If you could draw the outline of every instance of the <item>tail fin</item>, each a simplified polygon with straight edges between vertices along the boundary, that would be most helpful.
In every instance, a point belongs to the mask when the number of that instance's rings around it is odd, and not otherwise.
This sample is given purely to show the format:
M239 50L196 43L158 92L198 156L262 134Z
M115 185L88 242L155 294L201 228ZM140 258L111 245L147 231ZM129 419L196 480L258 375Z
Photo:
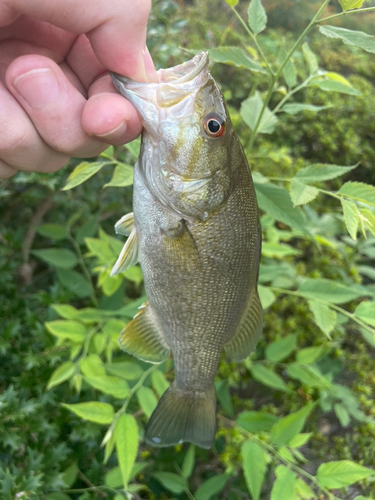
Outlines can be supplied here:
M207 449L213 446L216 429L216 397L214 387L207 392L187 392L179 389L173 385L164 393L148 423L145 430L145 441L152 446L163 447L170 446L184 442L190 442Z

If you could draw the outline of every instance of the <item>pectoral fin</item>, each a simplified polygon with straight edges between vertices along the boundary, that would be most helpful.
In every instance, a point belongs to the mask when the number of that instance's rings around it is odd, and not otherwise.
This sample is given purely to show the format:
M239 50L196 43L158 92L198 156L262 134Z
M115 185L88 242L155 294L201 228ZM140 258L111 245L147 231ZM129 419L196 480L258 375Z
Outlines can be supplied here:
M254 349L262 332L263 324L263 312L258 293L255 287L254 288L240 322L233 336L224 346L225 351L232 360L239 361L246 359Z
M111 277L119 273L124 271L138 262L139 244L139 237L134 226L131 231L130 235L121 252L120 255L111 272Z
M127 236L129 236L134 226L134 215L132 211L131 213L124 215L115 225L115 230L116 234L121 234Z
M154 319L150 308L146 305L133 319L124 329L121 333L119 339L119 344L122 349L136 357L144 361L152 363L160 363L169 357L170 349L164 336L159 329L155 319Z

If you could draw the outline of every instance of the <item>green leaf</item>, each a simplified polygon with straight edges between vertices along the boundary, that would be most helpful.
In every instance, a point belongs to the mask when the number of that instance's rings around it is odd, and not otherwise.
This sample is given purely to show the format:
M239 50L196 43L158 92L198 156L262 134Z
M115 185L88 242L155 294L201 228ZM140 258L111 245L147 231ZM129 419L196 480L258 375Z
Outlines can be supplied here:
M343 405L339 403L335 403L333 406L334 411L342 427L347 427L349 424L351 419L349 414L346 409Z
M273 443L278 446L283 446L288 444L295 436L301 432L305 424L306 419L316 404L312 403L304 407L300 410L294 413L292 413L283 418L279 420L274 425L271 430L270 436Z
M186 489L187 485L185 478L182 477L174 473L166 472L158 472L153 475L168 491L176 494L180 494Z
M299 208L293 207L288 191L284 188L275 185L271 183L265 184L255 184L258 206L274 219L294 228L306 233L306 226L304 218Z
M64 483L65 483L67 487L71 487L75 482L77 478L78 474L78 467L77 462L74 462L64 470L62 474L62 479Z
M75 267L78 261L77 257L71 250L62 248L47 248L49 249L35 250L31 252L34 256L35 255L52 266L58 268L69 269Z
M242 102L241 106L240 111L241 116L245 123L254 131L256 125L263 108L263 102L258 91L253 96ZM258 126L257 131L259 133L272 134L278 121L277 117L266 107L263 114L262 118Z
M121 399L125 398L129 392L129 387L127 383L122 379L118 377L109 376L101 375L97 375L99 376L84 377L87 383L96 389L104 393L109 394L116 398Z
M88 297L91 295L92 291L91 285L83 275L76 271L71 269L57 269L57 276L59 281L63 287L67 289L77 297L82 298Z
M262 255L266 257L282 259L286 256L291 255L300 255L300 251L294 248L289 245L275 242L269 242L265 241L267 242L262 242Z
M78 314L78 310L74 307L70 305L66 304L52 304L51 307L56 311L59 316L65 319L76 319Z
M318 196L319 192L317 188L310 186L301 181L300 179L294 178L291 184L290 189L290 193L291 199L294 205L295 206L307 204L314 200Z
M88 256L94 256L98 258L100 263L107 265L115 260L116 256L115 252L111 248L108 242L95 238L85 238L85 242L90 252Z
M344 12L350 9L357 9L361 8L364 2L364 0L339 0L339 2Z
M346 174L356 168L357 168L358 164L353 166L346 167L334 165L324 164L313 164L301 169L296 173L295 179L298 179L304 182L317 182L321 181L330 180Z
M315 55L311 50L308 44L305 42L302 46L302 49L305 60L309 68L310 74L313 75L318 72L318 63L317 59Z
M137 159L140 153L141 141L141 140L138 136L138 138L126 144L125 147L131 154L134 161Z
M160 398L169 387L169 385L170 385L165 376L160 370L155 370L151 375L151 384L158 395Z
M312 80L310 86L318 86L321 90L329 92L337 92L357 96L362 94L352 86L345 84L340 81L333 80L327 79L319 79L317 80Z
M272 388L286 392L290 392L290 390L287 386L283 380L278 374L259 363L254 363L250 368L251 373L254 379L262 384Z
M283 338L275 341L268 345L265 351L265 357L271 361L279 362L288 357L296 348L297 338L296 334L291 334Z
M263 309L267 309L269 307L275 302L276 298L275 294L267 287L260 285L258 285L258 291L260 299L262 306Z
M308 298L315 298L338 304L345 303L363 296L369 295L365 288L357 285L348 286L333 280L323 279L318 279L306 278L299 287L299 293Z
M248 22L251 29L256 35L263 31L266 27L267 23L267 15L265 10L260 0L251 0L248 9Z
M113 174L111 181L103 186L104 188L109 187L124 187L129 186L133 184L133 167L129 165L120 163L116 167Z
M290 377L299 381L311 388L326 389L330 387L330 383L328 379L322 375L320 371L316 367L309 365L305 365L298 363L290 363L287 367L287 372Z
M195 445L191 444L188 449L185 455L182 465L182 473L185 478L189 478L192 474L194 470L195 458Z
M149 418L155 409L157 404L157 400L153 392L149 387L141 386L137 392L137 397L141 408L147 417Z
M56 240L60 240L66 238L68 234L66 229L63 225L57 224L42 224L36 228L37 233L45 237Z
M298 478L296 482L296 491L298 500L302 499L306 500L310 500L318 498L305 481L304 481L300 478Z
M66 185L61 189L65 191L69 190L81 184L87 180L100 170L105 164L103 163L93 163L85 161L76 167L73 171L69 176Z
M227 380L224 379L215 383L215 387L218 401L228 413L232 416L234 416L234 412L231 395L229 389Z
M353 201L342 198L341 201L343 212L345 224L348 231L353 240L357 240L357 234L359 226L360 218L360 213L356 203Z
M57 321L46 322L45 325L48 331L54 335L59 338L72 340L74 342L83 342L86 336L86 330L85 326L81 323L77 321L67 320L55 320Z
M101 153L100 154L101 157L104 157L110 160L112 160L114 155L114 148L113 146L109 146L106 150Z
M337 316L336 311L332 309L326 305L316 301L309 300L308 302L310 310L313 314L316 325L320 328L327 337L330 338L330 334L336 325L337 321Z
M231 7L235 7L238 3L239 0L225 0L227 4Z
M91 354L80 361L80 368L83 374L89 377L105 376L106 374L105 370L104 365L100 357L96 354Z
M323 345L316 347L310 347L298 350L296 357L297 361L302 364L309 364L313 363L330 352L330 348Z
M196 500L208 500L214 495L218 493L223 489L229 478L229 475L224 473L225 474L218 474L212 477L203 483L196 491L194 495Z
M366 203L372 206L375 206L375 187L364 183L356 182L350 182L350 181L346 183L339 189L338 194L354 199L361 202Z
M252 411L246 411L241 413L240 413L236 421L238 425L242 427L248 431L252 433L256 433L262 431L269 431L278 420L276 416L272 414L264 412Z
M321 484L327 488L332 489L341 488L352 484L375 474L375 471L349 460L342 460L340 461L334 461L320 465L317 472L317 478Z
M66 494L62 492L52 492L45 496L46 500L71 500L71 497Z
M293 334L292 335L288 335L282 339L274 341L266 347L266 359L277 362L281 361L289 356L295 349L297 345L297 335Z
M298 448L302 446L307 443L310 438L313 434L314 433L301 433L299 434L298 434L290 441L288 446L291 448Z
M242 461L242 466L248 490L253 500L259 500L262 486L265 476L267 459L264 450L254 441L249 440L244 442L241 449Z
M345 44L358 47L367 51L371 53L375 53L375 37L360 31L354 31L343 28L331 26L320 26L319 30L323 34L328 37L333 38L338 38L342 40Z
M294 497L296 486L296 474L286 467L282 465L280 465L275 468L276 479L273 485L271 492L270 500L290 500Z
M283 72L284 78L289 88L293 88L296 85L297 81L297 77L294 65L290 59L286 62L286 63L283 68ZM283 46L280 50L278 60L279 58L280 64L283 64L287 56L287 54Z
M113 406L107 403L97 402L92 402L87 402L75 404L68 404L62 403L62 407L63 406L74 413L78 416L86 420L101 424L108 424L112 422L114 414L114 410Z
M354 313L355 315L356 316L369 325L375 327L375 301L362 301L357 307Z
M212 48L208 50L209 54L209 59L214 62L227 64L237 66L235 67L244 68L254 72L266 73L263 67L258 63L252 60L240 47L229 46L225 47Z
M310 104L298 103L291 103L289 104L285 104L281 109L281 111L288 113L288 114L295 115L303 111L318 112L325 109L331 108L331 106L318 106Z
M52 387L56 386L69 379L76 371L76 366L74 362L68 361L59 366L52 374L47 385L47 389L51 389Z
M131 362L117 362L112 364L107 364L106 367L107 371L112 374L125 379L126 380L136 380L140 378L143 374L143 370L137 363Z
M138 450L138 429L136 421L132 415L126 414L121 414L117 421L115 428L115 433L117 456L121 471L124 488L126 491L128 487L128 482L131 477L132 470L134 465Z

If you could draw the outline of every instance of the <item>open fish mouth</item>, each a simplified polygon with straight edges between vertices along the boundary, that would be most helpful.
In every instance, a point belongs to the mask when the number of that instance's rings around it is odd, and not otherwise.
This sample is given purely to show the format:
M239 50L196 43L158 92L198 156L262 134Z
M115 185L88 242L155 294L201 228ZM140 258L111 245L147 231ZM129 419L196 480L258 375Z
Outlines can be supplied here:
M159 83L136 82L122 75L110 72L112 80L117 90L126 98L131 101L141 115L146 114L145 110L151 107L145 103L145 99L149 104L153 103L160 108L168 108L177 104L200 88L207 81L208 75L208 62L209 60L207 51L201 51L189 61L168 69L161 69L157 71Z
M177 85L193 81L207 66L209 60L207 51L201 51L190 60L174 67L158 70L157 74L159 81L158 83L136 82L127 77L114 72L110 72L111 77L117 89L119 90L117 86L117 81L121 81L124 85L151 86L157 86L161 84L170 83Z

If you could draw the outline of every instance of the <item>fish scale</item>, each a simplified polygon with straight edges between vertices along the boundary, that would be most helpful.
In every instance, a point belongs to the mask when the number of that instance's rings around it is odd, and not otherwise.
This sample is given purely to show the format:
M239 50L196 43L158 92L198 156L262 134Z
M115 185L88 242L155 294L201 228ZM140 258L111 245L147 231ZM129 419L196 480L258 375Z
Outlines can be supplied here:
M202 51L190 61L175 68L159 71L159 84L136 83L116 74L111 75L116 87L137 108L144 126L141 153L134 170L133 219L132 232L114 269L114 275L140 260L148 303L120 334L120 347L145 361L160 363L173 353L176 379L160 400L146 427L145 441L155 446L168 446L187 441L207 449L213 445L216 426L216 400L213 382L223 349L235 360L245 359L254 348L261 332L263 317L257 287L261 240L258 209L250 171L240 143L234 131L223 97L208 69L208 54ZM211 132L209 120L216 120Z

